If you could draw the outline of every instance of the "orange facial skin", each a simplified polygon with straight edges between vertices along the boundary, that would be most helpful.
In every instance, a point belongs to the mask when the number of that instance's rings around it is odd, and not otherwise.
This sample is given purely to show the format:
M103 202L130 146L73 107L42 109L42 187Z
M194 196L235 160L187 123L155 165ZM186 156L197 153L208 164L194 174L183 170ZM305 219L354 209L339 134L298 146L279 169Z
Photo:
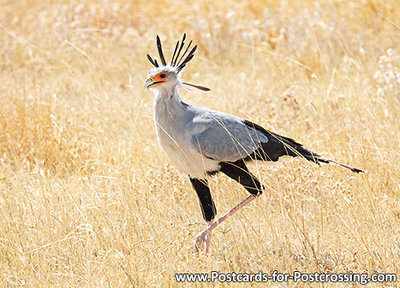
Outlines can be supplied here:
M150 76L145 82L145 87L148 89L152 87L157 86L165 82L168 78L170 74L170 72L164 71L165 72L161 72L153 76Z
M170 73L168 72L162 72L150 78L155 82L165 82L165 81L168 77Z

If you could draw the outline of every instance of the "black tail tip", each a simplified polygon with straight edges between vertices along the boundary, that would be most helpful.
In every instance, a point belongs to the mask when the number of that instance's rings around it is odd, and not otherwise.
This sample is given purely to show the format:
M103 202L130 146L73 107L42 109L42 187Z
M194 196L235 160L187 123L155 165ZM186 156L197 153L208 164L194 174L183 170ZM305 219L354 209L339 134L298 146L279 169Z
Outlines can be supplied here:
M359 169L355 168L351 168L351 171L357 173L365 173L368 171Z

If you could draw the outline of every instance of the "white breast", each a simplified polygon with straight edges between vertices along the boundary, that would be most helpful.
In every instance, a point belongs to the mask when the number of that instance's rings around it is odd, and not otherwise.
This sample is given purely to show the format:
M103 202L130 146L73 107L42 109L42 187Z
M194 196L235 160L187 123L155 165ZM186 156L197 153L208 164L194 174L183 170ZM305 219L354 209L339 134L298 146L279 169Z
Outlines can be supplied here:
M202 156L192 150L186 149L180 143L166 140L164 132L158 132L159 137L158 137L160 144L163 148L173 164L182 172L188 175L193 178L197 178L201 179L208 178L207 172L215 171L219 169L219 165L217 161L202 157Z
M198 178L202 179L210 177L207 172L215 171L219 169L219 162L202 156L196 151L191 148L191 136L198 131L201 127L192 126L193 120L190 112L186 110L184 105L182 105L179 98L177 99L173 96L167 97L156 97L154 105L154 113L158 140L160 144L173 164L182 172L193 178Z

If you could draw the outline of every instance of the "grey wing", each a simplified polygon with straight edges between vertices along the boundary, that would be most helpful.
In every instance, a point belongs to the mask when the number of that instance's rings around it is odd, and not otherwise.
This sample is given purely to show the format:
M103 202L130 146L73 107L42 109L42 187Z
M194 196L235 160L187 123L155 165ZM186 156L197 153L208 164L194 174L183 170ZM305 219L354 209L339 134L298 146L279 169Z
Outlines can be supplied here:
M243 119L227 114L219 112L209 112L194 119L195 125L201 125L205 129L192 135L191 140L192 147L203 156L212 159L220 161L228 161L233 162L248 156L256 150L261 147L261 143L265 143L268 142L268 138L263 134L252 127L246 126Z

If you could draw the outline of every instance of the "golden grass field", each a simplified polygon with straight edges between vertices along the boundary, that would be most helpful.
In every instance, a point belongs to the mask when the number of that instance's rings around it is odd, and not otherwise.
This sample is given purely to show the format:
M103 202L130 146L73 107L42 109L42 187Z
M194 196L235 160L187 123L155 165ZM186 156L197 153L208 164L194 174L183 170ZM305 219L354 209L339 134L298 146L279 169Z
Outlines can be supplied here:
M175 282L175 272L273 272L292 273L295 269L304 272L349 273L400 272L400 2L396 0L262 1L170 1L38 1L6 1L1 1L0 24L0 287L188 287ZM251 169L267 188L263 195L214 231L211 252L207 257L193 250L194 237L205 227L196 195L185 175L180 174L169 161L156 140L152 109L153 95L142 87L151 66L145 53L156 56L155 35L160 34L168 60L176 43L185 31L198 46L196 55L183 74L184 80L212 88L209 93L180 91L182 99L191 104L206 106L243 117L281 134L295 139L320 154L368 171L359 175L335 166L318 166L298 158L279 167L253 165ZM249 194L239 185L221 175L211 180L211 188L220 216ZM233 284L215 282L216 287L287 287L295 283ZM359 284L317 283L296 283L298 287L359 287ZM364 287L400 287L399 283L369 284ZM197 283L191 287L205 287L209 285Z

